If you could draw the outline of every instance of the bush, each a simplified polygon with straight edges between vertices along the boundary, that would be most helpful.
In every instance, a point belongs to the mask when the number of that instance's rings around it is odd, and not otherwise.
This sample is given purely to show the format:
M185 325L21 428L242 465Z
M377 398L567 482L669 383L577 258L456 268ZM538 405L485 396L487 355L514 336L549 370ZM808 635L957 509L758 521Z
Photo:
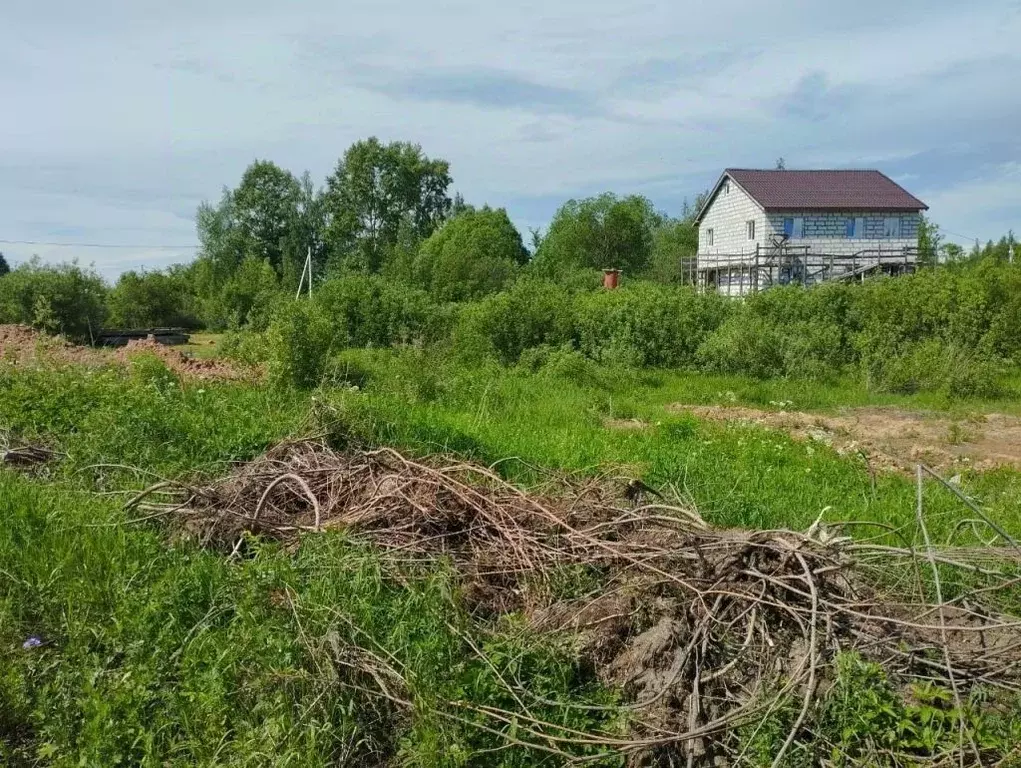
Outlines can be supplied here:
M995 359L978 349L970 349L936 339L906 345L894 354L886 349L879 349L862 360L868 386L887 391L910 394L920 391L940 392L951 398L980 397L995 397L1003 393L1002 367Z
M500 290L515 277L520 267L527 263L528 255L517 232L503 208L495 210L485 207L479 210L467 210L449 221L423 243L415 260L414 273L416 282L428 291L436 301L459 301L478 298Z
M780 376L785 373L783 345L784 337L775 324L760 317L753 316L746 312L737 312L704 341L697 351L697 361L703 369L714 372L746 375L761 378Z
M605 362L634 366L683 367L694 364L696 351L706 336L717 328L732 308L728 300L714 294L700 294L689 288L674 288L647 283L639 283L614 291L602 291L578 295L575 300L576 324L576 337L579 349L589 357Z
M373 371L359 356L353 354L349 351L341 351L333 356L328 363L325 377L325 383L332 387L353 388L364 389L373 377Z
M270 355L266 334L248 330L235 330L226 333L220 343L218 348L219 354L229 359L248 365L256 365L267 362Z
M270 379L277 385L290 385L306 389L316 386L321 382L333 349L333 338L329 319L318 304L304 300L296 300L283 305L276 314L267 332Z
M106 315L106 287L100 277L90 269L83 269L76 264L44 265L36 258L7 273L0 282L0 323L22 323L50 333L60 333L75 341L89 341L103 326Z
M573 321L570 300L563 287L553 283L532 279L516 282L508 291L491 296L481 302L467 307L460 313L453 335L453 343L456 351L462 357L473 359L490 356L498 359L505 364L515 364L526 349L543 345L559 346L572 340Z
M714 372L745 375L757 378L792 377L811 379L826 379L839 372L844 356L840 326L824 321L798 320L782 323L761 315L749 305L737 311L715 332L709 336L698 350L697 359L703 369Z
M418 344L427 340L434 327L435 316L440 314L426 292L400 283L389 282L377 276L352 275L329 280L321 285L314 295L314 302L330 326L334 348L353 347L387 347L399 344Z
M164 400L180 394L181 390L181 381L178 375L171 370L161 358L149 351L132 354L130 361L130 378L134 384L150 394L155 393Z
M175 327L196 328L199 324L194 312L195 298L191 292L185 272L179 269L175 270L137 273L133 271L123 272L114 288L110 291L108 303L111 325L130 328Z
M566 380L581 386L599 386L602 382L601 370L599 366L569 345L554 347L543 345L524 350L518 363L519 368L535 374Z
M542 275L553 277L578 268L602 269L617 268L628 274L638 274L647 266L652 252L654 228L658 226L662 218L646 198L635 196L619 198L611 194L604 195L579 201L572 200L563 205L557 212L535 255L534 268Z

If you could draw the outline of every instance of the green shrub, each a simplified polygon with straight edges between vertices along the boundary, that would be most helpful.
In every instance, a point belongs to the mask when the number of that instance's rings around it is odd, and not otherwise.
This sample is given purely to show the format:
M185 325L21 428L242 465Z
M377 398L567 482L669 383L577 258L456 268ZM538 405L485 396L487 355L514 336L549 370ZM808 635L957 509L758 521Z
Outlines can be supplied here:
M477 210L470 209L456 216L431 235L421 246L414 265L415 281L428 291L434 299L442 301L461 301L480 297L500 290L515 277L520 267L527 263L528 256L519 234L511 222L505 210L485 207Z
M720 324L730 309L728 300L713 294L700 294L689 288L674 288L648 283L638 283L617 290L580 294L575 299L576 333L579 349L591 358L610 363L634 366L681 367L691 365L695 359L695 353L704 338Z
M704 341L697 351L697 360L704 370L723 373L742 374L762 378L781 376L785 373L784 354L784 337L776 325L765 319L753 316L746 312L738 312L732 316Z
M148 351L133 354L130 359L130 376L133 383L147 391L154 393L163 398L169 398L181 392L181 381L178 375L171 370L162 359L153 353Z
M904 345L896 351L880 347L864 356L862 362L867 384L876 389L907 394L923 391L940 392L951 398L981 397L990 398L1002 394L1002 367L996 360L980 349L971 349L936 339Z
M92 269L83 269L76 264L44 265L36 258L15 268L0 280L0 323L17 323L26 324L50 333L60 333L76 341L87 341L103 327L106 315L106 299L107 289L101 278Z
M563 287L553 283L527 278L516 283L507 291L491 296L476 304L466 307L461 313L454 331L453 346L460 356L471 359L492 356L506 364L515 364L526 349L543 345L558 346L571 341L573 321L570 300Z
M267 340L269 351L269 370L271 381L279 385L290 385L305 388L317 386L321 381L332 352L334 339L329 319L319 304L305 300L296 300L283 305L274 318L267 332Z
M220 343L218 348L219 354L229 359L249 365L256 365L267 362L270 356L270 350L266 334L248 330L235 330L226 333Z
M598 386L602 381L602 372L599 366L569 345L554 347L542 345L524 350L518 362L519 368L528 372L554 378L560 378L581 386Z
M329 360L324 379L328 386L364 389L373 377L373 372L370 366L366 364L362 358L351 350L343 350L336 354Z
M175 327L195 328L200 326L195 314L195 299L186 270L178 267L164 271L142 272L127 271L121 275L108 297L109 321L111 325L129 328Z
M579 268L603 269L610 268L622 269L628 274L637 274L645 268L653 250L653 231L663 217L655 211L649 199L634 195L622 198L607 193L599 196L578 201L570 200L557 211L536 253L533 268L543 275L551 277Z
M399 283L390 282L377 276L350 275L325 281L315 292L314 301L329 325L335 348L349 347L385 347L401 344L421 343L428 337L436 308L425 291Z

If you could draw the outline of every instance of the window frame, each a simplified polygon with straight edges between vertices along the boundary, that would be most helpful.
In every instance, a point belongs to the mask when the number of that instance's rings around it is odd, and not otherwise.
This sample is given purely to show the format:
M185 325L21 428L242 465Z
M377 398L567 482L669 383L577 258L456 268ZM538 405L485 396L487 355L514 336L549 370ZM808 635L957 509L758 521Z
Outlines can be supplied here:
M753 218L752 220L746 220L746 229L747 239L750 241L754 241L756 238L756 222Z
M884 237L890 239L896 239L901 237L902 228L901 219L898 215L897 217L884 217Z
M706 247L714 247L714 228L710 227L706 229Z

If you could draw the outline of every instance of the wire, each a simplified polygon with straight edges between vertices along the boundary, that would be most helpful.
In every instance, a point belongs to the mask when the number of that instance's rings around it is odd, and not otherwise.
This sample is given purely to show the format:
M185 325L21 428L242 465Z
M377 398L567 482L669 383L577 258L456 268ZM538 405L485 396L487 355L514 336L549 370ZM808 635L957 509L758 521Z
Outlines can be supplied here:
M940 227L940 232L944 234L950 235L971 242L977 242L981 239L978 238L970 237L941 228Z
M0 244L25 245L36 245L62 247L105 248L155 249L197 249L202 246L197 245L155 245L121 244L88 243L74 242L56 242L25 240L10 240L0 239Z

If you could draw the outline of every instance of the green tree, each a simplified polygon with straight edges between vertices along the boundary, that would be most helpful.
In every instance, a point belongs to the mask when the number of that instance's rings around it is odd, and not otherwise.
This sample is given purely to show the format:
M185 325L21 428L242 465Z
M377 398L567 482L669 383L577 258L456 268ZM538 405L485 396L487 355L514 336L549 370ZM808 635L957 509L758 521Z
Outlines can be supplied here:
M315 275L322 274L325 258L322 196L318 193L307 173L300 179L269 161L256 161L247 168L236 190L225 189L217 205L204 202L197 212L197 228L202 250L190 271L203 323L214 329L247 322L247 318L261 314L250 303L257 295L264 298L281 286L291 291L297 286L308 251L312 251ZM259 263L265 264L269 271L256 267ZM269 280L275 283L270 291Z
M10 271L0 282L0 323L24 323L49 332L63 334L75 340L86 341L103 326L106 314L106 287L101 278L91 269L84 269L75 264L43 265L37 257Z
M513 278L517 270L528 262L528 253L523 244L520 234L513 225L504 209L492 209L487 206L477 210L469 209L447 222L423 243L415 263L414 275L417 283L428 290L436 301L460 301L477 298L500 290Z
M325 239L335 269L378 272L398 240L403 226L422 239L428 237L447 217L453 203L447 193L451 180L447 161L426 158L419 145L402 142L384 144L374 137L351 146L327 180L324 202Z
M0 277L2 277L10 272L10 267L7 262L2 252L0 252Z
M950 263L962 260L965 256L965 252L963 247L955 243L947 242L942 245L940 249L942 256L944 262Z
M560 275L579 268L618 268L630 273L639 273L647 266L652 252L654 230L661 222L663 217L655 211L650 201L640 196L617 197L609 192L600 196L579 201L571 200L559 209L539 247L534 262L537 272L549 275Z
M645 275L648 279L665 284L690 284L694 282L695 265L698 242L698 229L691 218L686 219L667 219L653 231L652 249L648 266Z
M299 224L303 199L303 189L294 175L271 162L257 160L247 168L237 189L233 192L231 212L239 232L245 256L251 256L267 261L279 275L283 272L283 257L285 245Z
M269 262L249 255L239 266L238 270L224 285L218 297L217 305L219 312L217 326L234 328L249 327L255 330L263 330L267 327L278 302L283 297L277 277Z
M196 327L197 321L193 314L194 298L191 293L186 268L179 266L166 271L142 272L127 271L121 275L107 298L111 324L123 327Z
M938 225L922 215L918 232L918 261L921 266L932 266L937 263L942 239Z

